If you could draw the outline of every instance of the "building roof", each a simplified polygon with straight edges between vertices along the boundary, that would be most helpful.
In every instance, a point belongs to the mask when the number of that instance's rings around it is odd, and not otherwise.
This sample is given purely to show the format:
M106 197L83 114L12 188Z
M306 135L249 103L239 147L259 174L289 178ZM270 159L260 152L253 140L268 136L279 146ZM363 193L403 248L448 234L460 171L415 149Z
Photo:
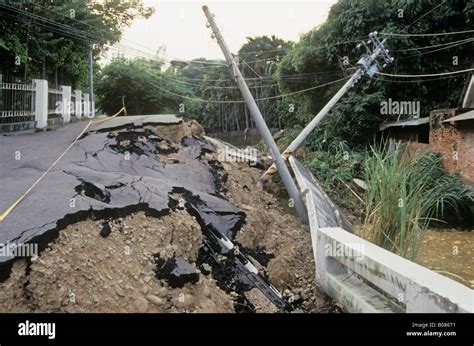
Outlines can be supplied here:
M406 120L399 121L397 122L382 124L379 130L382 131L388 128L393 127L417 126L418 126L429 123L429 117L423 117L425 118L421 118Z
M460 121L469 120L474 120L474 110L467 112L450 118L443 121L442 121L443 123Z

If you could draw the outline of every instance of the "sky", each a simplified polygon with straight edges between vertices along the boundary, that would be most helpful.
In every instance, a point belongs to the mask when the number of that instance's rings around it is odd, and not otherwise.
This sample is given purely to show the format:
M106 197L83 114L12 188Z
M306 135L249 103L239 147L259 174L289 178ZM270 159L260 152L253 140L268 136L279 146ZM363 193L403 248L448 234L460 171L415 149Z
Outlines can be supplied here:
M201 7L206 4L215 15L215 19L231 51L235 53L246 41L246 37L252 37L262 35L275 35L280 38L287 40L297 41L300 35L323 23L327 16L330 8L337 0L277 1L262 0L256 1L236 1L216 0L207 2L195 1L143 0L145 4L155 8L155 14L147 19L136 19L132 25L124 30L121 44L128 47L133 47L149 54L153 54L160 47L166 47L164 58L188 60L201 57L209 59L222 59L223 55L215 41L211 39L211 29L205 27L206 19ZM117 54L116 51L110 54Z

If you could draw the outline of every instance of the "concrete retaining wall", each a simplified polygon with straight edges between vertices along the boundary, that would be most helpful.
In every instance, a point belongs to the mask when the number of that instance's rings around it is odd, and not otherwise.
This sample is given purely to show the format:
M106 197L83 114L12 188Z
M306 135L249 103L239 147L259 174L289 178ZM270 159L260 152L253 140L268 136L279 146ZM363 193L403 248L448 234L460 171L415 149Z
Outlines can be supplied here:
M344 224L337 208L320 193L310 178L306 176L297 160L290 156L290 163L301 191L304 196L309 218L312 243L316 266L316 285L345 308L349 312L394 312L435 313L474 312L474 290L373 244L341 228Z

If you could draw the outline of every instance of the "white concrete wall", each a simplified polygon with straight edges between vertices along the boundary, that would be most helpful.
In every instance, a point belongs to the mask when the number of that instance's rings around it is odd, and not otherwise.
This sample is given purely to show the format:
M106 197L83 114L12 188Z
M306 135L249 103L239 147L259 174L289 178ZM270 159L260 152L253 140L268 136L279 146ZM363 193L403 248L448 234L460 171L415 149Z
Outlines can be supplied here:
M46 80L34 79L33 82L33 86L35 94L35 115L36 127L41 129L47 127L48 123L47 124L48 116L48 83Z
M84 117L91 117L90 108L89 94L87 93L83 93L83 97L82 108Z
M412 312L416 313L457 312L474 312L474 290L373 244L339 227L330 227L322 228L318 226L317 199L321 197L309 186L310 182L300 172L290 156L290 163L301 191L305 198L310 224L311 237L316 265L316 281L317 287L329 295L349 312Z
M334 280L328 279L331 275L345 272L354 273L366 280L389 296L407 312L423 313L460 312L474 312L474 291L468 287L417 264L373 244L340 228L320 228L317 232L317 270L319 282L328 291L333 291ZM360 293L356 291L354 295L355 301ZM346 308L351 310L355 307L347 304ZM380 304L374 304L376 308Z
M61 86L62 96L62 101L61 114L65 123L69 123L71 119L71 86Z
M82 91L80 90L74 90L75 96L75 103L74 108L75 106L75 114L77 119L81 119L82 117Z

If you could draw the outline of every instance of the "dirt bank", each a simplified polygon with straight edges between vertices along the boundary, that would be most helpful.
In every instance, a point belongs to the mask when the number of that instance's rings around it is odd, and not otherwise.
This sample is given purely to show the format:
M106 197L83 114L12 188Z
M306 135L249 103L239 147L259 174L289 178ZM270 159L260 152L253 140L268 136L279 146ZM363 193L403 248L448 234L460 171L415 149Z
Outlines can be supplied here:
M103 218L96 215L70 225L59 231L58 237L36 258L15 260L9 279L0 284L0 311L5 312L277 312L276 306L258 289L227 280L225 271L210 260L205 246L207 237L202 220L193 215L179 193L174 191L168 195L175 205L160 216L141 211L114 218ZM262 171L239 162L219 162L217 153L209 148L196 154L183 156L179 150L186 140L199 139L202 131L198 124L185 122L179 125L146 127L162 139L156 154L160 161L170 165L176 162L191 161L191 157L206 165L212 173L218 197L226 200L243 212L243 222L236 226L232 241L283 295L294 311L325 312L332 308L314 291L314 265L309 234L295 216L284 213L274 196L257 188L257 181ZM163 276L164 263L180 261L188 272L179 286L170 280L171 273ZM128 140L116 145L130 146ZM115 137L122 131L116 130Z

